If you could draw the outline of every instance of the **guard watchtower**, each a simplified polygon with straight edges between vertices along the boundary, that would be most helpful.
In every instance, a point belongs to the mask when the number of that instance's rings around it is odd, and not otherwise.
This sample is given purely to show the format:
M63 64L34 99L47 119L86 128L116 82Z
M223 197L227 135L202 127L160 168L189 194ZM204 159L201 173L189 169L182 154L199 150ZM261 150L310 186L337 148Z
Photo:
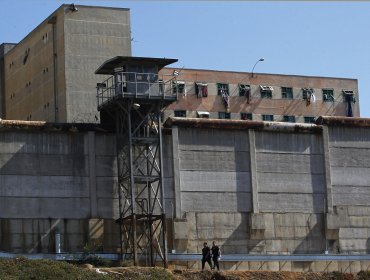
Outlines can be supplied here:
M132 259L135 265L145 262L154 267L156 260L161 260L166 268L167 264L166 220L164 208L163 170L161 119L161 110L166 106L176 100L177 96L172 89L176 82L176 75L159 76L158 72L161 68L178 60L174 59L149 58L137 57L126 57L118 56L107 61L94 73L110 75L110 77L97 85L98 110L100 111L101 123L108 126L114 123L117 140L119 217L116 221L120 224L121 248L122 259Z

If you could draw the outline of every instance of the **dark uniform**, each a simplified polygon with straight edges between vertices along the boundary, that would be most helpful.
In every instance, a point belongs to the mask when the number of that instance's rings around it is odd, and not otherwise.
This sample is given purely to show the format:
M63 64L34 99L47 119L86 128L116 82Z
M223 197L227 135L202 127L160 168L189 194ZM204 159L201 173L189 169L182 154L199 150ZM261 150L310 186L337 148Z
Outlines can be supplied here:
M212 270L211 255L211 251L209 247L208 245L207 247L207 243L204 243L204 246L202 250L202 270L204 270L205 265L206 261L209 265Z
M219 269L219 259L221 255L221 253L219 248L213 241L213 245L211 249L213 264L212 270L213 269L214 269L216 266L218 271Z

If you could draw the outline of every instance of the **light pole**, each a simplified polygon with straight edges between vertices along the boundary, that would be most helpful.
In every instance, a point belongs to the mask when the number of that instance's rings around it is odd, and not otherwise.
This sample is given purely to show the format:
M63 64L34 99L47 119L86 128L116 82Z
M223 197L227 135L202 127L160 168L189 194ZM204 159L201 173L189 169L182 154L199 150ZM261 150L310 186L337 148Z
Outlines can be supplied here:
M251 72L252 73L252 77L254 77L254 72L253 72L255 68L258 63L264 61L264 58L260 58L254 65Z

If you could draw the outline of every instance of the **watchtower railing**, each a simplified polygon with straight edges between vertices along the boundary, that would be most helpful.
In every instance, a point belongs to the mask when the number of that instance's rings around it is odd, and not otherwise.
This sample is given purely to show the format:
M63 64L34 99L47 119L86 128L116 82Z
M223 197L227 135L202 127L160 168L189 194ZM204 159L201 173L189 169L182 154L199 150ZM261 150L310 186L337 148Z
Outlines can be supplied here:
M176 76L170 75L161 75L150 73L122 72L117 72L112 76L97 85L97 97L98 107L118 95L131 98L161 98L168 99L177 98L177 92L173 93L173 88L176 83Z

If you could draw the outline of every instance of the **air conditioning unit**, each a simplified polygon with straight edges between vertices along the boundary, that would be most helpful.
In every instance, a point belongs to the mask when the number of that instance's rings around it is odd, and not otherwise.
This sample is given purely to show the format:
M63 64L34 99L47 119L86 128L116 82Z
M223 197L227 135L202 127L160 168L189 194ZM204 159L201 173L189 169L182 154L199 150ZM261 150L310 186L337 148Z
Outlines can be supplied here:
M271 86L266 86L260 85L260 89L263 91L273 91L273 87Z
M353 95L354 94L353 90L343 90L343 94L348 95Z

